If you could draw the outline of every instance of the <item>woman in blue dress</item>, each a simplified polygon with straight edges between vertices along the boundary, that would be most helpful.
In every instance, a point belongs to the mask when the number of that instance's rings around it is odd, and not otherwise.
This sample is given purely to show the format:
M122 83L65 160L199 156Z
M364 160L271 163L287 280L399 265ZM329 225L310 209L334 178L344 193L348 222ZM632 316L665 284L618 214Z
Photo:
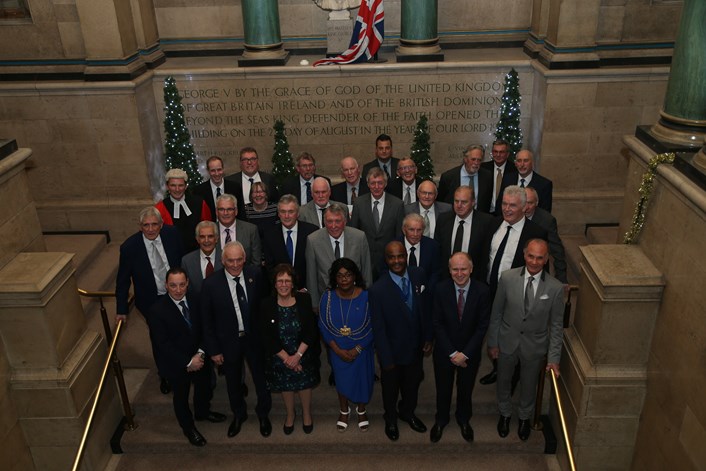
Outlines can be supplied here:
M347 258L342 258L334 261L329 272L329 288L322 297L320 303L319 326L324 340L331 350L330 361L335 377L340 406L337 428L340 432L346 431L351 411L349 402L356 404L356 411L358 418L358 426L361 431L367 431L369 426L366 409L367 404L371 399L375 374L374 365L373 338L371 320L368 302L368 296L360 269L353 261Z

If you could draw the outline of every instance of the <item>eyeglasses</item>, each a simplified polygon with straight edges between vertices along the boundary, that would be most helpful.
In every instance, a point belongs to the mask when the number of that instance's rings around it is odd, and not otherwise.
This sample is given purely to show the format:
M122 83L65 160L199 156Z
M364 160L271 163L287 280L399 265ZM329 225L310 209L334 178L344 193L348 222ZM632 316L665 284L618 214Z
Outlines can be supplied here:
M234 212L235 210L235 208L217 208L217 211L220 212Z
M252 163L257 161L258 159L258 157L254 157L250 158L241 158L240 160L241 162Z
M350 272L346 272L342 273L340 272L336 274L336 278L339 279L349 279L354 277L354 274Z

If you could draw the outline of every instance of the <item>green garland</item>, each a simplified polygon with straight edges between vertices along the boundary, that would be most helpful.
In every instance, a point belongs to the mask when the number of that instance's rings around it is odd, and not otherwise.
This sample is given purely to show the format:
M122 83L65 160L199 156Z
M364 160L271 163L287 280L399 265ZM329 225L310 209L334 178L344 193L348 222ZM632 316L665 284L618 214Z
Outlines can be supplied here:
M636 205L630 229L625 235L623 244L635 244L644 225L646 209L654 187L654 179L656 175L657 167L661 164L665 163L672 164L675 158L675 153L665 153L654 156L649 162L648 169L643 175L641 184L638 190L640 197Z

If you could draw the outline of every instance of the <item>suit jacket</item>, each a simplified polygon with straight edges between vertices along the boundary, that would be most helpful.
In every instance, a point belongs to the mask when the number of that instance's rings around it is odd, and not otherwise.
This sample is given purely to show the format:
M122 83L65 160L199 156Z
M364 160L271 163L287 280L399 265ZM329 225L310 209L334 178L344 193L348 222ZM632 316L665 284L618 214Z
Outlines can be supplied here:
M440 249L438 241L425 236L423 236L420 242L420 250L421 256L416 254L419 268L423 269L424 277L424 283L432 294L434 285L438 281L442 268L442 259L440 253ZM389 270L383 258L378 271L382 273ZM396 239L405 244L405 236L403 235Z
M567 283L567 266L563 244L559 236L556 218L547 211L541 208L537 207L531 221L535 223L547 231L549 247L550 253L553 259L554 272L557 279L563 283Z
M507 186L516 184L518 172L516 167L512 161L508 160L505 165L499 193L493 213L496 215L502 215L501 210L502 193ZM494 160L481 163L481 167L491 172L494 183L496 176L496 168Z
M235 227L235 239L242 244L245 250L247 264L262 267L262 244L259 236L259 232L257 226L246 221L241 220L237 220ZM220 235L220 226L219 224L218 243L218 249L222 251Z
M282 225L280 221L276 221L267 227L262 233L264 258L265 266L269 274L275 266L281 263L290 263L289 257L286 248L285 238L282 231ZM297 276L295 282L297 288L301 288L306 287L307 277L306 250L307 241L309 235L320 228L306 222L299 221L297 225L297 239L295 247L295 257L293 266Z
M191 327L187 322L182 313L169 296L164 296L151 306L147 320L156 363L160 374L167 379L184 377L188 375L186 367L199 349L203 349L202 340L202 325L200 313L200 305L198 297L194 295L187 295L186 300L190 313Z
M298 201L301 197L300 175L298 173L288 177L284 180L280 186L279 193L281 195L291 194L297 197ZM330 178L320 175L316 174L312 178L312 184L314 178L322 177L326 179L330 183ZM299 200L300 206L307 203L307 201L300 201Z
M311 295L313 302L318 305L321 297L329 283L329 270L335 258L333 249L328 231L324 228L315 231L308 238L306 249L307 279L307 288ZM352 227L344 227L344 243L343 256L352 260L357 264L364 278L365 285L369 286L372 282L372 270L369 246L365 234L361 231Z
M275 354L284 349L289 355L295 352L288 351L284 348L279 331L279 317L276 293L271 296L266 297L261 301L259 317L262 340L266 355L270 356ZM313 312L310 294L295 292L296 306L296 314L301 326L299 336L296 340L296 344L303 342L308 346L307 351L312 350L312 354L319 349L319 341L317 317Z
M246 219L245 206L243 195L242 178L242 171L227 176L226 179L234 183L234 195L237 199L237 206L238 212L237 217L242 220ZM274 176L266 172L260 170L258 171L261 180L266 186L268 190L268 201L275 202L279 200L279 194Z
M410 281L412 296L412 310L405 302L401 289L392 279L389 272L384 272L369 290L369 299L376 352L382 368L386 368L393 365L407 365L412 363L421 356L424 342L431 342L433 338L433 331L431 323L431 315L426 300L428 287L425 283L424 276L421 269L409 266L407 271Z
M128 300L130 285L132 281L136 306L143 315L147 315L151 306L158 298L158 292L142 233L138 232L128 238L120 247L119 265L116 280L116 314L128 314L129 309ZM180 237L177 229L173 226L163 225L160 236L170 268L179 267L182 255L182 249Z
M242 347L237 333L242 330L239 325L229 286L226 276L232 276L223 269L216 272L203 281L201 296L201 310L204 332L204 343L209 356L223 354L226 361L231 361L239 357ZM260 269L249 265L245 265L241 274L245 281L250 317L249 321L250 331L247 333L255 338L259 338L260 332L258 319L262 280Z
M201 197L208 206L211 212L211 219L213 222L217 222L217 213L215 201L212 191L211 192L210 179L197 186L192 190L193 194ZM231 180L224 179L223 184L224 194L229 194L236 195L237 191L236 185Z
M435 221L435 225L434 232L430 233L430 237L434 238L436 232L436 228L438 223L438 219L441 214L451 211L453 209L452 205L436 200L433 205ZM417 200L416 202L406 205L405 206L405 215L412 213L423 215L423 208Z
M559 363L562 348L564 303L562 283L543 271L539 277L535 277L536 287L535 297L527 313L524 308L525 266L502 272L493 306L487 342L487 347L499 347L501 352L512 353L519 347L520 358L533 359L548 354L548 363Z
M489 324L490 312L491 307L489 289L484 283L472 280L469 286L461 320L459 322L457 307L458 294L452 279L445 279L437 284L434 292L433 313L433 321L435 337L434 359L447 363L451 354L456 351L463 353L471 363L479 364L482 344Z
M548 240L548 236L547 231L532 221L526 219L515 252L511 268L519 267L524 265L524 245L530 240L536 238ZM494 235L500 227L503 221L503 217L498 217L492 221L489 235L487 239L487 245L486 250L488 257L485 264L489 263L492 240ZM493 289L495 284L494 280L490 280L491 289ZM486 266L488 274L492 268Z
M211 220L212 216L210 210L205 202L201 197L194 195L186 195L185 202L192 213L187 217L182 210L179 219L173 219L174 204L169 196L155 205L161 215L165 225L171 225L177 228L182 240L182 246L185 252L189 252L196 249L198 245L194 235L196 226L199 222L204 221Z
M346 204L349 204L348 200L347 187L347 183L344 179L344 181L335 185L331 186L331 200L339 202ZM358 192L357 196L360 196L364 194L369 193L369 189L366 181L364 178L360 178L358 186Z
M487 213L489 212L493 194L493 173L481 167L478 172L478 184L479 188L475 189L476 199L476 209ZM440 178L437 200L446 202L453 205L454 192L461 184L461 177L460 173L462 164L443 173Z
M313 225L318 228L322 227L319 222L317 211L321 211L312 200L311 202L307 203L300 207L299 214L299 220Z
M391 179L391 180L388 184L385 191L389 194L391 194L395 196L401 200L404 200L403 189L403 181L401 178ZM420 177L415 177L415 190L412 196L416 201L416 190L423 181Z
M473 279L485 282L487 277L488 251L489 244L488 239L494 233L490 231L494 219L488 214L475 210L472 212L471 232L468 246L463 250L470 255L473 262L473 270L472 275ZM453 231L456 215L454 211L443 214L437 219L435 235L435 239L439 242L441 250L441 259L446 264L452 255L453 247ZM445 277L450 273L442 268L443 275Z
M390 159L390 168L389 170L390 174L390 178L388 184L393 180L397 178L397 170L400 158L392 157ZM375 167L379 167L378 160L376 156L374 159L364 165L361 175L361 178L367 181L366 178L369 170Z
M389 194L385 196L384 206L377 231L374 226L372 208L372 194L368 193L356 199L349 225L363 231L366 235L371 254L371 259L373 263L374 279L377 279L378 265L384 257L384 248L387 243L400 237L404 213L404 205L401 200Z
M534 188L538 195L539 202L537 206L551 213L552 203L553 185L552 181L540 175L536 172L533 172L531 181L526 185L533 188ZM507 186L512 185L518 185L519 178L519 174L515 174L516 177L507 182L503 179L503 186L500 198L502 198L502 193Z
M181 267L186 272L189 283L189 293L199 294L204 279L201 267L201 262L200 258L201 250L199 249L188 253L182 257L181 263ZM211 261L214 267L214 272L219 269L223 268L222 261L221 247L217 246L211 256Z

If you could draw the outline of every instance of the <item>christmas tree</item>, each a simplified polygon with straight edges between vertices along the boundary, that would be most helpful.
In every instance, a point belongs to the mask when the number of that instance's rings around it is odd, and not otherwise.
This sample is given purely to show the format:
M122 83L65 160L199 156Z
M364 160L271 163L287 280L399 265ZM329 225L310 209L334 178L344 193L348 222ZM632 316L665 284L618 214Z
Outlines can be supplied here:
M421 178L427 180L431 180L435 174L430 154L430 136L429 132L428 119L426 115L422 115L418 121L414 133L413 143L411 149L411 157L417 167L417 175Z
M172 76L167 76L164 82L164 90L165 116L164 120L165 142L165 167L167 171L174 168L180 168L188 174L188 184L191 189L204 180L198 169L198 164L194 150L190 140L189 131L185 124L184 111L175 80Z
M289 150L289 146L285 131L285 126L282 120L277 120L274 125L275 136L274 153L272 157L273 168L272 173L279 188L284 180L289 176L296 174L292 160L292 156Z
M523 138L520 126L520 104L521 98L519 90L519 79L518 74L514 68L505 76L504 90L500 110L500 117L496 127L495 138L504 140L509 143L510 151L509 159L514 159L515 154L522 148L522 144Z

